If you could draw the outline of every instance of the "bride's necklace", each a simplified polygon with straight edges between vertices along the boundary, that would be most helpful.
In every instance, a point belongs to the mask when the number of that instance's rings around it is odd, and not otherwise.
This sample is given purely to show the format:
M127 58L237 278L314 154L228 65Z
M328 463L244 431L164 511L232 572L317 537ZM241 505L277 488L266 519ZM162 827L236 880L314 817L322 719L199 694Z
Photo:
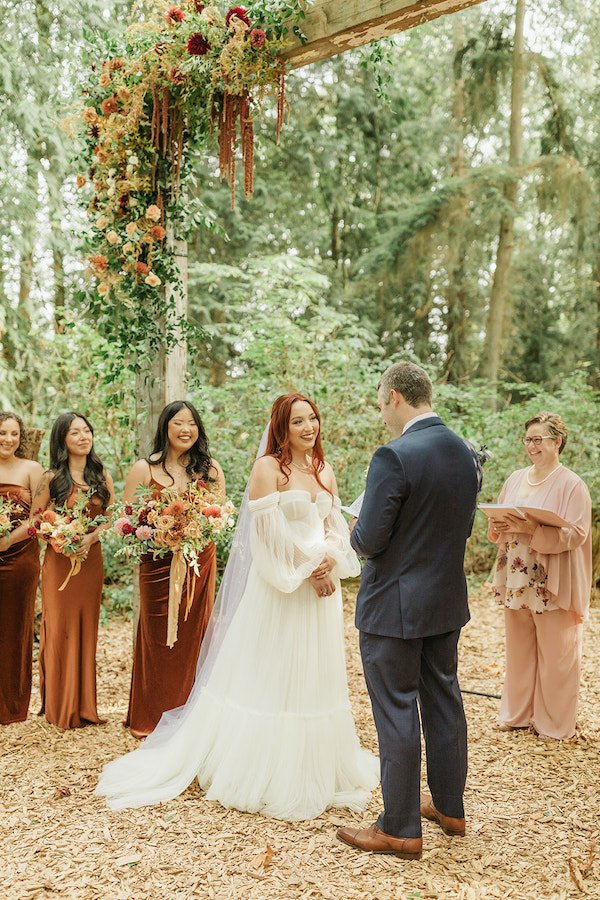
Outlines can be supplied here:
M310 474L314 474L314 470L312 466L305 465L303 466L300 465L291 460L291 465L300 471L304 473Z
M526 477L527 483L531 486L537 486L543 483L563 465L560 462L556 467L549 472L546 476L539 481L531 481L530 474L533 469L533 467L526 473Z

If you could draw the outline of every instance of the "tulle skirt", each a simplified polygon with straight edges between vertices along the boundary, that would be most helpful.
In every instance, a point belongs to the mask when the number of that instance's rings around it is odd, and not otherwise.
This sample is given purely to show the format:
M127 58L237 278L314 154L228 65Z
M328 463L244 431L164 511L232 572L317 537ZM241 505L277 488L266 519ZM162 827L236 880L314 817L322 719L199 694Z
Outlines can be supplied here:
M328 598L317 597L307 581L292 594L284 594L271 587L252 568L242 601L230 626L206 684L193 692L187 704L160 724L156 733L135 751L105 766L96 792L107 797L112 809L136 807L162 802L180 794L196 776L208 799L219 801L222 805L291 821L314 818L329 807L345 807L358 811L364 808L378 782L379 760L359 746L348 697L340 588Z

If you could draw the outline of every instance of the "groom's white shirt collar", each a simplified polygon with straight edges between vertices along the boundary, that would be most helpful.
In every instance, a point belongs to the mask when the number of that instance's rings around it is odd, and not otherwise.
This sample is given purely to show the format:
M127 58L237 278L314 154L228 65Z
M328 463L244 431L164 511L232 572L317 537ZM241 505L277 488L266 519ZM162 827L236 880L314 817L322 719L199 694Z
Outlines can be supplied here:
M437 413L431 411L419 415L410 420L404 427L402 431L402 435L413 425L428 418L433 417L437 417Z

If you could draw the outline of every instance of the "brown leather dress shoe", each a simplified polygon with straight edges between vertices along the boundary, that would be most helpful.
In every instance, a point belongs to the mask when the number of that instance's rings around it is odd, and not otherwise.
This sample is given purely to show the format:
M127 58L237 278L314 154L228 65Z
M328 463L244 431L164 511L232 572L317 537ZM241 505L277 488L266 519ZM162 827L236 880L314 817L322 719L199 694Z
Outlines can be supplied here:
M421 816L429 820L437 823L448 836L465 836L465 819L445 816L436 809L430 796L425 796L422 800L420 807Z
M345 827L337 830L337 839L355 848L381 854L392 854L403 859L420 859L422 854L422 838L398 838L386 834L374 824L368 828L362 829L357 829Z

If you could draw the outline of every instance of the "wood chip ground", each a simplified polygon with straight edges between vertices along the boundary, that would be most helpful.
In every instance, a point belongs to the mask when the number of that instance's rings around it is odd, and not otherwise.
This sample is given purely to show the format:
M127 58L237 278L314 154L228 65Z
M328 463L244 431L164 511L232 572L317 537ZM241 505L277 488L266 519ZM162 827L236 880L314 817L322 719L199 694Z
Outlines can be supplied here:
M310 900L388 900L506 898L549 898L600 897L600 869L596 856L600 802L600 690L597 661L600 654L600 610L594 610L586 629L578 736L571 742L543 743L532 733L497 733L492 728L498 701L467 693L464 698L469 725L470 769L466 795L467 836L449 839L434 824L424 822L424 855L418 863L360 853L335 840L338 825L372 823L381 805L378 791L362 817L339 809L326 812L316 820L292 825L268 818L236 812L205 801L197 786L190 787L181 797L158 807L113 813L92 793L102 764L136 746L121 724L126 707L131 659L131 624L116 620L100 630L98 655L99 709L108 719L107 725L62 733L31 712L25 723L0 728L0 898L102 898L106 900L176 900L194 897L221 900ZM503 667L503 619L484 587L472 601L472 621L463 631L460 655L462 689L499 694ZM376 740L352 622L354 598L349 593L345 602L349 675L353 706L362 743L376 751ZM35 711L40 697L34 692L31 709Z

